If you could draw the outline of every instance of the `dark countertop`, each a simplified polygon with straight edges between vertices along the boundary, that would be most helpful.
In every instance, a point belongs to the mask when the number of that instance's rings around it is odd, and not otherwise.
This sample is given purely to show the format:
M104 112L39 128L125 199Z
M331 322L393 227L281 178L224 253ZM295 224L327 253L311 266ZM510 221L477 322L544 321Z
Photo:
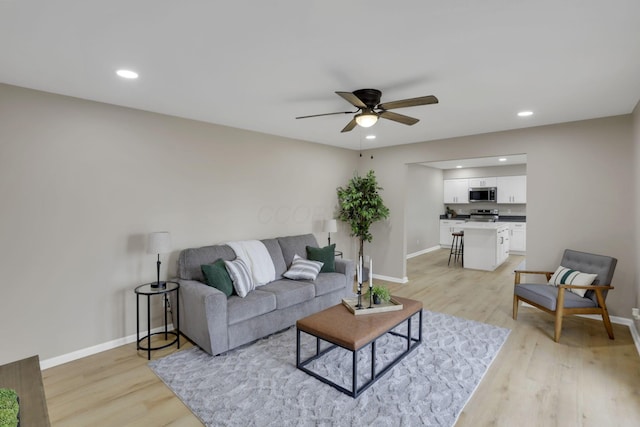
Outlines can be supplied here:
M454 220L465 220L469 219L469 215L459 214L456 217L448 218L446 214L442 214L444 215L440 215L440 219L443 220L449 219Z
M526 222L526 216L512 215L499 215L498 222ZM452 220L465 220L469 219L469 215L459 214L455 217L449 218L448 219L446 215L442 214L439 218L441 220L451 219Z
M510 215L499 215L499 217L498 221L501 222L526 222L526 216Z

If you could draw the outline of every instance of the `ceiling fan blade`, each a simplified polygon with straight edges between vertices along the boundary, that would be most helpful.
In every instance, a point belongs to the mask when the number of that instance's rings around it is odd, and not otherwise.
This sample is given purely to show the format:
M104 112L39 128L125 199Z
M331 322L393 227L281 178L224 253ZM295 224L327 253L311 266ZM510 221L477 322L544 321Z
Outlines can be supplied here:
M361 108L367 108L367 106L362 100L352 93L350 92L342 92L336 91L335 93L337 94L356 107Z
M358 112L358 110L354 111L350 111L340 112L328 113L312 115L302 116L296 117L296 119L300 119L316 117L332 115L345 114L354 114Z
M351 131L352 130L357 126L357 123L354 117L341 131L342 133Z
M413 125L415 124L420 120L415 118L400 114L388 111L383 111L379 113L380 117L401 123L407 125Z
M423 105L434 104L439 102L436 96L430 95L426 96L408 99L383 103L378 105L378 108L385 110L389 110L393 109L410 107Z

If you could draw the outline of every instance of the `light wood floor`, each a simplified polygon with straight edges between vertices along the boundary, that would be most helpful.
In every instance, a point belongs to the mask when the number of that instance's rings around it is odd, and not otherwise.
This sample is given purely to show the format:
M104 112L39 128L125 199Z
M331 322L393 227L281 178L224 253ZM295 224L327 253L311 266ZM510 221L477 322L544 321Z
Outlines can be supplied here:
M455 266L447 267L448 250L440 250L408 260L408 285L386 283L396 295L422 300L426 310L442 312L511 329L509 338L460 416L458 426L640 426L640 359L627 326L614 325L615 340L609 340L601 322L589 319L572 317L565 320L560 344L553 341L553 317L534 308L520 307L518 322L511 318L512 303L513 270L524 257L511 255L508 261L494 272L471 271ZM146 354L137 353L135 343L42 371L51 422L55 426L201 426L200 422L156 376L147 366ZM152 358L159 358L177 350L173 348L153 352Z

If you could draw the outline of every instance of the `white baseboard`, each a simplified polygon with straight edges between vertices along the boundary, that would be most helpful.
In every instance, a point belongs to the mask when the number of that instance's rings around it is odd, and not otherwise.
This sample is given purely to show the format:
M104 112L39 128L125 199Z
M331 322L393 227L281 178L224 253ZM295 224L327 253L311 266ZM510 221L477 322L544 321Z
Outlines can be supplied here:
M408 283L408 277L405 276L405 277L401 279L399 278L381 275L375 274L373 274L373 278L377 279L391 282L395 283L399 283L403 284Z
M439 246L435 246L433 247L424 249L420 251L409 254L407 254L406 259L414 258L415 257L431 252L441 249L441 247Z
M42 370L66 363L86 357L124 345L135 342L137 338L136 334L121 338L76 351L52 358L40 361L40 367ZM164 325L151 330L151 333L164 332ZM168 330L172 331L174 329L172 324L168 324ZM141 331L141 336L145 335L145 333Z

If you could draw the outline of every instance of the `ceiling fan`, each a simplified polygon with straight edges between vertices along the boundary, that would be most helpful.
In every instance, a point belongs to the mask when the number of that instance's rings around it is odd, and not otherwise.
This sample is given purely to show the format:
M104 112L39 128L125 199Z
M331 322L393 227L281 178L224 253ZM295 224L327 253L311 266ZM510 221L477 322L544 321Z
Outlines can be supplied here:
M419 119L389 111L388 110L439 103L438 99L432 95L395 101L380 103L381 91L376 89L360 89L353 92L344 92L336 91L336 93L358 109L358 110L295 117L298 119L341 114L355 114L352 120L343 128L341 132L349 132L358 125L362 127L370 127L374 125L380 117L407 125L413 125L419 121Z

